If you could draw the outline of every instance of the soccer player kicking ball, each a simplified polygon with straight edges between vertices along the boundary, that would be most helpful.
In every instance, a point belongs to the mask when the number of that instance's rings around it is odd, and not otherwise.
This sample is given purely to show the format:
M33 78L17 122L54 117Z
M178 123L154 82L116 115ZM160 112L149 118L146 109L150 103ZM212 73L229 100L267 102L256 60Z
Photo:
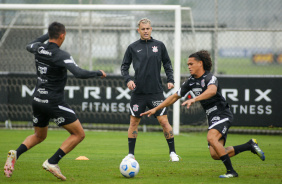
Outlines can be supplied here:
M263 162L265 159L264 152L259 148L256 139L252 139L242 145L234 146L224 147L227 137L227 133L233 121L233 115L230 110L229 106L220 92L217 78L210 72L212 65L210 55L206 50L202 50L190 55L187 64L191 75L186 82L182 84L181 88L174 94L169 97L158 106L141 114L141 116L146 115L150 116L156 113L158 110L171 105L179 99L187 94L190 90L194 92L196 97L183 102L182 105L188 108L195 102L199 101L206 112L209 125L207 139L211 156L215 160L222 160L227 170L226 174L220 175L219 178L225 178L238 177L237 172L233 169L230 157L234 156L245 151L250 151L253 153L258 155Z
M67 69L78 78L89 78L101 76L101 78L106 77L106 73L102 70L98 71L89 71L79 68L70 54L64 51L59 48L64 41L66 34L65 26L62 24L54 21L48 28L48 34L43 35L26 46L27 50L35 55L35 61L37 73L37 82L33 97L32 105L33 111L33 122L35 133L27 137L19 147L15 150L10 150L4 168L4 173L6 177L11 177L14 169L15 164L20 155L46 139L47 135L49 120L51 119L59 126L67 130L71 134L62 144L55 154L43 163L43 168L51 173L59 179L66 180L66 177L62 174L58 164L61 158L72 150L84 139L85 135L83 128L75 113L64 100L64 89L67 79ZM49 39L49 43L43 43Z

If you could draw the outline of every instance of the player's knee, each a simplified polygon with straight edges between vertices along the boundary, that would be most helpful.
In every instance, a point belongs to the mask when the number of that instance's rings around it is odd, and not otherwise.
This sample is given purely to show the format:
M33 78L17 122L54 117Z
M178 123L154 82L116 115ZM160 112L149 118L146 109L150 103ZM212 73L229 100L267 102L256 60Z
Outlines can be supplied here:
M214 144L216 140L213 138L215 137L209 136L208 135L207 140L209 144L210 145L214 145Z
M36 137L39 143L45 140L47 136L48 135L43 135L35 134Z
M132 127L136 127L140 124L137 122L130 122L130 126Z
M220 158L216 153L212 153L214 154L211 154L211 158L215 160L220 160Z
M171 126L168 121L164 121L166 120L162 121L159 121L160 124L163 128L168 129L171 127Z
M85 133L84 132L79 134L79 139L81 143L82 139L83 141L85 137Z
M138 127L140 120L131 120L130 122L130 126L133 127Z

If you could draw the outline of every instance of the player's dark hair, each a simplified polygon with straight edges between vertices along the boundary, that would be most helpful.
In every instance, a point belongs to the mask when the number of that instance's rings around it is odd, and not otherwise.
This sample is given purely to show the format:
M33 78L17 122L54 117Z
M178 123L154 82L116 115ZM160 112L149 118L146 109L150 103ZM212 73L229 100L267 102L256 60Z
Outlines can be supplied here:
M211 70L212 66L212 62L209 52L205 50L201 50L199 51L194 53L189 56L189 58L194 57L196 61L202 61L203 63L204 70L209 71Z
M61 34L65 33L65 26L63 24L56 22L54 22L50 24L48 28L48 32L50 40L51 39L58 39L60 35Z

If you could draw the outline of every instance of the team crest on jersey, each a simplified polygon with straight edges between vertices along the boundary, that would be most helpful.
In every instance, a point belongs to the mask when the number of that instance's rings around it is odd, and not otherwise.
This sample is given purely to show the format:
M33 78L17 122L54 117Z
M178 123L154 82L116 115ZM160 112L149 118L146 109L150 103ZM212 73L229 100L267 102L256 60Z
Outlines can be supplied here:
M139 107L136 103L134 106L133 104L133 111L136 111L134 112L138 111Z
M152 51L154 52L158 52L158 50L157 46L153 46L152 49L153 47Z
M205 81L206 80L202 79L201 84L202 87L206 86L205 85Z

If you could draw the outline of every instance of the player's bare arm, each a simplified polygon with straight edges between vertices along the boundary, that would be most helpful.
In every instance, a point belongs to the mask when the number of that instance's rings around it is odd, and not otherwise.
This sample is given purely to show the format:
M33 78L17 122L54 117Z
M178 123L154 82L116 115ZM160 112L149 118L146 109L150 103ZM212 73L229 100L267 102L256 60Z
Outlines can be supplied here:
M175 102L180 98L182 98L178 96L176 92L175 94L174 94L170 96L158 106L152 109L140 114L140 116L147 115L149 116L147 117L149 117L154 114L157 113L155 112L165 107L167 107L174 103Z
M187 100L181 104L183 105L181 106L185 106L186 104L187 108L188 109L189 109L191 105L197 101L205 100L210 98L215 95L216 95L217 90L217 86L215 85L209 85L206 91L205 91L200 95L192 99Z

